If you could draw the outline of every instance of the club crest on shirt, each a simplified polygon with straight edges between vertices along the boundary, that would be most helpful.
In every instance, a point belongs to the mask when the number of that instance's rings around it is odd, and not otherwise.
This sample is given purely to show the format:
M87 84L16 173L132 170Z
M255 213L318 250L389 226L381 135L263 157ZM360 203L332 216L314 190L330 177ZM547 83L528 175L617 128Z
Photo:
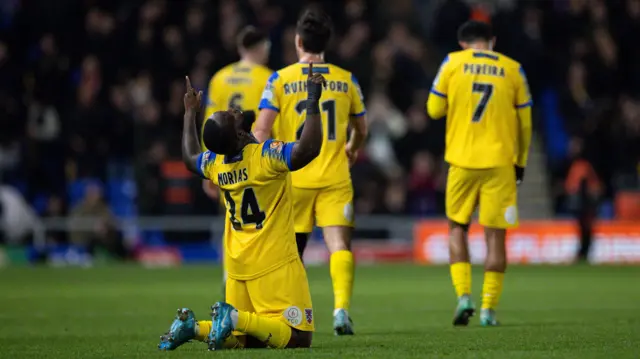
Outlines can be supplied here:
M270 101L272 100L274 96L273 92L274 88L273 84L270 82L269 81L266 85L264 90L263 91L262 98L268 101Z
M283 142L281 141L272 141L270 144L270 150L275 153L278 153L282 151L283 146Z
M311 324L313 320L313 313L312 309L308 308L305 309L305 314L306 320L308 324Z
M203 172L210 157L211 153L210 151L205 151L202 156L202 160L200 164L200 171Z

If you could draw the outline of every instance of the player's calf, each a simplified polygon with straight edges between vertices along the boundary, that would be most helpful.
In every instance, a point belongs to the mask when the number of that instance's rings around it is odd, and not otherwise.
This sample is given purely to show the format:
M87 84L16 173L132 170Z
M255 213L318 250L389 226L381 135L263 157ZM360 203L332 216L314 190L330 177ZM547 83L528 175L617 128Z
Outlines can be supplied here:
M462 224L450 219L450 238L449 242L450 264L450 272L452 281L458 300L454 315L453 325L458 326L465 326L469 324L469 320L475 314L475 306L471 298L471 267L467 239L467 233L469 228L469 224Z
M493 326L498 325L495 314L495 309L499 302L503 288L504 274L507 264L505 240L506 238L506 230L497 228L486 228L485 233L487 245L487 257L485 263L485 270L483 286L482 303L480 319L481 325L486 326Z

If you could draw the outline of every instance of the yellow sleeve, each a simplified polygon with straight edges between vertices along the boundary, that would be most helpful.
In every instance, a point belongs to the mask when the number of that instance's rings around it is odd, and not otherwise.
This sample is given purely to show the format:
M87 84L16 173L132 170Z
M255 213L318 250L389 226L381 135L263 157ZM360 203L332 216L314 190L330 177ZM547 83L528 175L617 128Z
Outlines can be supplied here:
M516 165L524 168L527 164L529 152L529 148L531 143L532 131L532 123L531 106L520 108L517 111L519 121L518 144L518 152L516 160Z
M286 142L270 139L263 143L260 151L262 167L267 170L268 173L275 175L291 171L291 154L295 143L291 142Z
M448 55L443 61L435 78L433 82L431 90L431 94L433 94L446 99L447 98L449 82L450 82L450 59Z
M521 66L516 77L516 88L517 86L516 95L515 105L519 110L519 108L530 107L534 104L530 93L528 83L525 72Z
M209 179L214 182L214 184L218 185L217 177L213 175L214 170L214 165L216 157L216 154L208 150L201 153L198 157L196 165L198 170L201 177Z
M520 67L517 75L516 82L517 87L515 104L517 111L519 121L518 146L518 152L515 164L521 167L526 167L528 159L529 149L531 141L532 131L532 113L531 109L533 102L530 92L526 75L522 67Z
M278 112L280 111L280 102L279 98L281 89L279 76L278 72L274 72L268 79L260 101L258 109L260 110L265 109L269 109Z
M428 98L427 105L427 112L430 118L437 120L442 118L446 115L447 111L447 99L439 96L433 93L431 93Z
M351 102L350 112L350 116L358 117L366 115L366 108L364 102L364 97L360 86L358 81L352 73L351 78L351 85L349 89L352 101Z
M449 65L450 63L448 55L443 61L433 82L429 97L427 103L427 114L433 119L439 119L445 116L447 112L447 98L450 75Z

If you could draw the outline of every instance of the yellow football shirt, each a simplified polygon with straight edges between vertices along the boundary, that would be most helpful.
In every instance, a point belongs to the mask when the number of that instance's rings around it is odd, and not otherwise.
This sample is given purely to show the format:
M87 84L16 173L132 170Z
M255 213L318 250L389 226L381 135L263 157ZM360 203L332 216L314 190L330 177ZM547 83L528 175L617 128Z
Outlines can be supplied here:
M273 140L269 140L261 144L248 144L240 154L232 158L206 151L201 154L198 160L198 167L202 176L213 181L222 191L231 228L224 237L225 264L229 277L239 280L250 280L261 276L281 266L298 257L292 213L291 177L289 173L291 165L291 152L294 144Z
M242 62L236 62L225 67L218 71L211 79L208 88L207 100L204 117L205 121L211 117L216 111L225 111L234 106L239 108L243 111L253 111L257 113L263 89L273 71L264 66Z
M498 52L468 49L450 53L443 62L431 90L431 96L437 96L446 99L446 139L445 160L455 166L467 168L489 168L513 165L518 155L519 128L517 109L533 105L524 71L518 62Z
M350 180L350 171L345 149L349 124L351 116L362 116L366 114L362 93L357 80L350 72L331 64L322 63L314 64L313 72L322 74L327 82L327 88L323 91L320 103L324 136L322 148L319 156L302 169L292 173L293 186L299 188L322 188ZM305 118L307 91L308 63L296 63L276 72L269 78L258 109L269 109L280 113L273 126L272 137L286 141L296 141L300 137Z

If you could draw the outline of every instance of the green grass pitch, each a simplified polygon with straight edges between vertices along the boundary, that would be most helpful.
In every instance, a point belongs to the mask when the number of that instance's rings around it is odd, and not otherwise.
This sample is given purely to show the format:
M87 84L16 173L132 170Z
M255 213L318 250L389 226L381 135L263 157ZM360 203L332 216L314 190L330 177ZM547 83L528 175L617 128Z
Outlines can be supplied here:
M8 268L0 270L0 358L213 358L510 358L640 358L640 267L534 266L509 268L499 313L503 326L498 328L480 328L476 317L469 328L452 328L451 321L455 302L447 267L423 267L407 265L357 267L356 284L351 313L355 323L356 335L352 337L334 337L331 331L332 293L328 267L309 268L309 277L314 303L316 326L313 348L309 350L256 350L208 352L202 343L187 344L172 353L158 352L156 348L160 334L167 330L177 307L187 306L194 309L199 318L206 318L212 303L220 298L220 268L205 266L150 270L132 266L105 267L89 269ZM474 290L478 299L481 286L481 268L474 268Z

